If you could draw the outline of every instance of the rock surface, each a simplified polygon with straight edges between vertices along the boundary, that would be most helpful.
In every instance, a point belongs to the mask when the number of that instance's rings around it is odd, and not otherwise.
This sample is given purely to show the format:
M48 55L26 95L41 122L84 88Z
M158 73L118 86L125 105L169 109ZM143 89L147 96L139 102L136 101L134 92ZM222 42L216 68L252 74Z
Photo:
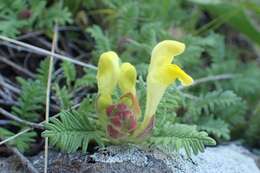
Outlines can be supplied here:
M83 155L79 153L71 154L64 154L52 151L50 151L49 172L50 173L96 173L140 173L138 172L147 173L260 173L260 171L255 162L258 158L242 147L233 144L223 146L219 146L215 148L207 148L204 153L202 153L197 156L187 157L183 154L178 154L174 153L170 154L165 154L157 150L147 151L149 150L142 150L137 147L126 147L112 146L91 155ZM15 157L11 157L7 158L0 158L0 173L6 173L29 172L21 166ZM38 156L35 156L30 159L35 167L41 172L43 172L43 161L44 159L42 153Z

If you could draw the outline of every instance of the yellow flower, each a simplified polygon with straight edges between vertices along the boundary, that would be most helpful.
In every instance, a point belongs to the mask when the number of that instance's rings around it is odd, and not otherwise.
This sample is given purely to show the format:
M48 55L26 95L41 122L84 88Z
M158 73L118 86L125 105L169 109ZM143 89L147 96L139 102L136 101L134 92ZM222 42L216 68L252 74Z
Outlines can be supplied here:
M193 81L191 77L182 70L181 68L174 64L172 64L174 57L182 53L185 48L185 44L175 41L169 40L165 40L156 45L152 52L151 56L151 60L148 72L147 81L147 90L146 107L143 121L133 133L133 137L137 137L140 138L148 133L152 129L154 121L154 117L159 103L165 91L169 85L173 83L177 80L180 80L181 84L185 86L192 84ZM98 91L99 95L97 101L97 109L100 113L104 115L106 109L113 104L111 96L113 92L117 85L118 85L121 91L122 95L119 103L123 103L129 106L135 114L135 118L138 119L141 113L136 94L136 81L137 75L135 67L129 63L123 63L120 67L119 62L119 58L115 52L110 51L102 54L99 61L98 68L97 78L98 84Z
M100 57L98 65L97 77L98 89L97 109L100 112L104 112L107 106L111 105L112 104L112 100L111 96L117 84L119 76L120 71L119 64L119 58L117 54L115 52L109 51L110 52L103 53Z
M165 40L156 45L152 52L151 59L147 79L147 92L146 107L145 114L143 122L140 127L136 132L137 135L141 133L149 126L150 126L154 118L153 117L155 114L159 103L165 91L170 84L175 82L176 79L180 80L182 84L186 86L192 84L193 81L191 77L184 72L181 68L174 64L171 64L175 56L179 55L183 52L185 48L185 44L175 41L169 40Z
M136 92L135 86L136 84L136 76L137 76L135 67L129 63L124 63L120 66L119 62L119 58L117 54L113 51L109 51L102 54L99 59L97 77L98 89L97 110L102 113L104 113L104 111L107 107L113 103L112 100L111 96L117 85L118 84L123 96L129 93L131 93L135 98ZM124 97L125 100L130 100L126 98L128 97Z
M135 67L129 63L123 63L121 66L119 81L119 87L121 90L123 95L127 94L128 93L132 93L135 97L136 93L136 81L137 75Z

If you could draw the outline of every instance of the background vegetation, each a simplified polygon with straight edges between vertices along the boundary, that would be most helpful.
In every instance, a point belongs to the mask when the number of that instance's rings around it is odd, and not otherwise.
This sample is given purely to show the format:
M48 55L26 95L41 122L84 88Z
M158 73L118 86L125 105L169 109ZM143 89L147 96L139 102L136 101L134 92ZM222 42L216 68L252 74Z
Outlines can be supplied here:
M204 134L192 132L196 129L205 131L219 143L223 143L233 140L240 140L246 145L255 148L260 147L260 81L259 54L260 36L259 29L260 9L259 1L254 0L228 1L215 0L211 1L193 0L149 0L95 0L54 1L48 0L39 1L27 0L6 0L0 2L0 34L50 50L53 31L55 22L58 26L59 39L56 52L74 58L83 62L96 65L100 54L105 51L114 50L118 53L123 61L128 61L136 65L139 75L138 85L140 102L144 103L145 93L145 78L152 48L160 41L166 39L180 40L186 44L186 49L185 53L177 57L174 62L184 68L195 80L194 85L188 88L183 88L177 84L168 89L158 111L156 126L153 138L149 139L149 144L162 144L168 147L178 148L179 142L187 142L190 146L194 145L194 138L201 138ZM0 52L1 63L0 68L1 72L0 79L1 86L0 101L1 107L0 124L0 138L4 140L32 126L29 122L39 123L44 120L46 89L49 61L46 57L6 42L1 41ZM104 134L97 133L97 124L91 122L96 119L93 107L96 89L95 70L88 68L82 68L66 61L60 61L56 60L51 89L51 116L63 111L60 118L52 120L56 126L48 125L46 135L52 138L51 142L68 151L74 151L81 147L83 151L87 150L93 139L101 146ZM38 127L21 135L8 143L21 151L33 154L42 150L43 140L41 136L42 129ZM8 113L27 121L22 122L11 120ZM87 112L89 119L79 122L75 120L74 116L84 118ZM73 141L75 136L81 134L77 143L63 142L58 141ZM66 112L73 106L76 112ZM71 114L69 120L65 118L65 114ZM169 130L173 123L178 123L173 127ZM193 148L193 152L198 152Z

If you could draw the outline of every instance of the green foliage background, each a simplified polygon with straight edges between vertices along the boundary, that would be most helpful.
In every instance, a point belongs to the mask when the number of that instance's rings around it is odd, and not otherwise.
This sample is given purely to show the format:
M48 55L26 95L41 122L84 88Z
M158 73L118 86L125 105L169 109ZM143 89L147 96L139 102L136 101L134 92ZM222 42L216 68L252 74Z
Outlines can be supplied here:
M186 52L174 59L174 63L179 65L196 80L203 81L188 88L181 88L178 83L168 89L159 107L156 124L152 137L146 142L150 145L162 146L176 150L183 147L188 154L203 151L203 145L213 144L207 133L219 143L226 141L238 139L254 147L260 147L260 125L259 100L260 96L259 39L260 34L256 19L260 17L260 7L257 1L241 1L237 2L192 0L188 1L176 0L152 0L148 1L142 0L89 0L59 1L59 3L50 3L46 1L7 0L0 2L0 34L12 37L17 37L23 32L42 30L49 36L56 21L60 26L77 25L88 35L92 36L94 48L91 52L90 63L96 64L101 53L110 50L115 50L123 61L128 61L136 65L138 72L138 95L142 106L145 101L145 78L152 48L160 41L166 39L180 40L186 44ZM89 142L94 140L101 146L108 141L99 124L93 124L97 118L93 109L95 94L86 92L87 97L81 102L80 108L68 111L75 103L75 91L84 88L95 88L95 72L88 69L84 69L85 74L80 76L75 66L64 61L61 65L64 83L54 79L53 92L59 103L59 109L62 110L60 118L54 118L51 123L46 125L47 129L43 135L50 137L52 143L69 152L75 151L79 148L86 152ZM48 61L43 61L38 70L38 74L35 80L18 78L22 91L18 100L19 106L12 107L12 112L16 115L27 120L37 122L44 105L45 97L44 89L47 79ZM33 141L34 132L17 139L12 143L22 150L28 148L28 142ZM11 130L0 128L0 138L6 138L12 134ZM246 46L240 44L229 35L234 34L245 42ZM29 18L21 18L23 11L31 13ZM22 130L25 127L15 123Z

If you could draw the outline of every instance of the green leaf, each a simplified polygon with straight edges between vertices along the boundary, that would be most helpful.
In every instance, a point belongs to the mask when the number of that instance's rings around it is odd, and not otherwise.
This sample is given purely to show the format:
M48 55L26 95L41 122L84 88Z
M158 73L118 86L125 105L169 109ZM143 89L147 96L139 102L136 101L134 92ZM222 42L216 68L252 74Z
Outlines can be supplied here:
M217 90L216 91L210 92L204 95L202 95L195 101L191 101L188 106L188 110L186 113L187 116L188 114L188 119L190 118L197 117L197 116L202 114L209 115L217 109L221 108L222 110L232 105L236 104L236 102L240 102L241 100L241 98L236 95L233 91L225 90L227 91Z
M37 78L42 84L42 85L46 87L47 85L48 78L49 64L50 59L48 58L45 59L40 62L40 66L41 67L37 68L36 80Z
M60 86L57 84L55 84L55 86L56 96L58 97L61 109L64 110L65 110L69 109L72 105L72 95L69 91L66 86L63 86L61 89Z
M207 131L210 134L212 134L219 138L223 138L222 137L227 140L231 139L230 138L230 131L228 126L229 126L224 120L220 119L214 119L213 116L209 116L211 117L204 117L199 120L198 128L201 130Z
M90 87L95 86L96 82L96 72L90 69L84 69L85 73L84 76L80 77L82 78L77 79L75 84L75 88L80 87Z
M34 81L30 79L29 80L25 80L21 78L17 78L17 79L21 86L21 93L18 99L18 105L12 107L12 113L13 113L18 116L30 121L37 121L39 117L39 115L38 111L42 110L44 102L45 102L45 92L46 90L44 86L46 85L41 82L42 81L36 80Z
M60 26L62 26L66 24L67 23L71 23L72 21L71 14L67 7L63 7L61 0L60 2L57 2L51 6L47 8L45 8L44 12L43 10L39 19L38 18L37 26L41 28L45 28L50 29L52 30L55 23L56 23Z
M245 12L248 10L256 13L259 18L259 9L260 11L259 5L257 8L257 4L252 3L248 2L247 3L239 2L233 3L233 2L216 0L214 1L190 0L193 2L197 3L203 7L212 14L217 16L221 16L221 20L223 24L225 22L244 34L253 41L260 45L260 31L258 27L253 22L253 18L249 18L251 17Z
M36 132L26 132L28 133L23 133L23 134L8 142L9 145L17 147L18 150L22 152L27 151L29 149L30 145L30 143L35 142L34 136L35 137L37 136ZM1 128L0 126L0 138L4 140L14 135L16 134L4 128Z
M246 132L246 139L247 141L251 146L258 147L260 146L260 125L259 127L260 121L260 102L258 102L258 104L256 106L255 110L253 114L250 118L249 122L247 126L248 126L248 128Z
M45 126L47 130L44 131L42 135L46 137L49 137L51 144L58 147L63 150L70 153L74 152L80 148L81 148L83 152L86 152L89 142L93 140L96 141L101 147L103 144L102 139L102 135L96 128L95 123L88 119L88 116L84 113L80 113L74 110L70 110L72 111L64 111L60 113L60 120L56 118L51 118L51 119L50 123L45 124Z
M75 81L76 79L76 69L74 65L75 64L70 63L72 62L65 61L63 62L62 63L62 67L67 83L68 86L71 86L71 83Z
M91 27L86 30L86 31L90 33L93 38L95 39L95 42L96 54L94 55L98 56L102 53L108 51L112 50L111 49L111 44L109 39L106 35L98 25L95 25Z
M188 156L191 156L192 153L197 154L204 151L205 145L216 145L216 144L215 140L209 137L207 133L202 131L200 132L196 130L196 126L187 125L183 124L175 124L173 125L167 126L166 125L164 129L161 129L160 133L156 135L154 135L149 139L148 143L152 144L162 149L169 149L173 150L178 151L183 148Z

